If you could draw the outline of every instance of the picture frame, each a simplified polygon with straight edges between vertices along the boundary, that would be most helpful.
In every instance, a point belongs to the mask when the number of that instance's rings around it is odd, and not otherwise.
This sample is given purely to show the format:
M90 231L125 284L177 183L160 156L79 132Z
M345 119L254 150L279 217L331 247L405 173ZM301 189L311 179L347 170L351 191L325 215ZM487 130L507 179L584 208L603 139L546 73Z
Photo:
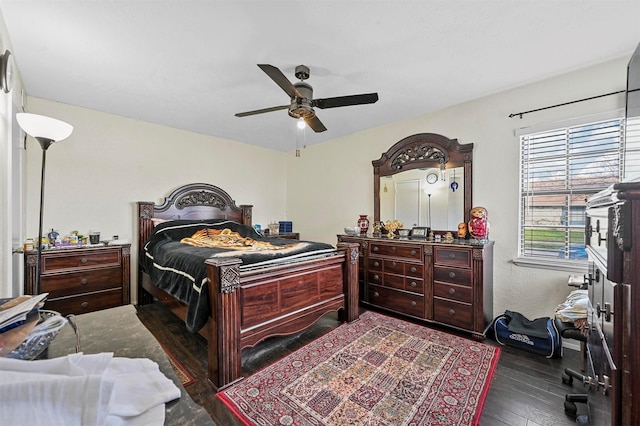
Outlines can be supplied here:
M430 228L428 227L413 227L411 231L411 232L410 236L414 238L426 238L429 236Z

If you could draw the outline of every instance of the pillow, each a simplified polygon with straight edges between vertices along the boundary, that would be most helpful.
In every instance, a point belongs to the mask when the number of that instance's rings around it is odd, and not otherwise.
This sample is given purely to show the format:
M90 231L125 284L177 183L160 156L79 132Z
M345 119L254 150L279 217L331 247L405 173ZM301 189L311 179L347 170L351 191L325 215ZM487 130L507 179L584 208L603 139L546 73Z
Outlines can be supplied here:
M155 218L151 218L151 220L153 223L154 227L160 224L171 220L169 219Z

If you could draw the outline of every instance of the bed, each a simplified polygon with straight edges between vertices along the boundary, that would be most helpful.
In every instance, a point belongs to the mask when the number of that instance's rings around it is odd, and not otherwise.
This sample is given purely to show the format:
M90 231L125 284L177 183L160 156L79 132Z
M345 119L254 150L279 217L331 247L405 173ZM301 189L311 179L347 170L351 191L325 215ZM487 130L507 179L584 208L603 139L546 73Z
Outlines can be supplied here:
M237 205L227 192L214 185L198 183L183 186L175 190L160 204L142 201L137 203L139 272L138 277L138 304L143 305L159 300L185 322L185 328L192 332L198 332L208 340L208 379L217 391L242 379L241 352L243 348L251 347L271 336L292 334L307 328L328 312L338 311L340 321L351 322L358 319L358 244L339 244L335 247L314 243L262 237L252 229L252 205ZM192 242L190 235L192 231L234 234L240 241L250 241L285 254L268 254L266 259L252 258L241 248L230 254L208 244L203 248ZM179 290L179 285L166 277L169 270L169 276L181 275L188 276L192 290ZM198 271L176 272L177 266L187 262L187 257ZM303 245L309 249L308 255L301 252ZM159 247L164 251L151 252ZM171 259L174 253L178 260Z

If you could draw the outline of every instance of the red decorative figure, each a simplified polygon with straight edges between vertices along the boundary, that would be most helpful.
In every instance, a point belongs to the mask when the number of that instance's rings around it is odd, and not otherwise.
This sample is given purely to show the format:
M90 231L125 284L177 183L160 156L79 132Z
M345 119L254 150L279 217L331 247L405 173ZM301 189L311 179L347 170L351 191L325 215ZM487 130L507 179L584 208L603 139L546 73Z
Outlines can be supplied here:
M457 231L458 238L463 239L466 237L467 233L467 225L465 222L461 222L458 226L458 233Z
M479 207L473 207L470 213L471 214L471 218L468 224L468 230L471 236L477 239L487 239L489 234L489 227L488 214L486 208L477 206Z

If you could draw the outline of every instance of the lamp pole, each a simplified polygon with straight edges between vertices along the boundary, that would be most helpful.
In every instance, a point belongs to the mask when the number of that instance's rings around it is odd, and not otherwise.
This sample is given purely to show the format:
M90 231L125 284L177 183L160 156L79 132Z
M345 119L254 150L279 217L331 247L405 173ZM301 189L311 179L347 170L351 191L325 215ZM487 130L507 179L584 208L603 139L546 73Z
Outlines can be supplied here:
M53 140L40 137L34 138L39 142L42 148L41 182L39 213L39 230L37 244L37 253L36 276L36 294L39 294L41 290L41 267L42 249L43 227L44 194L45 184L46 152L50 145L54 142Z

